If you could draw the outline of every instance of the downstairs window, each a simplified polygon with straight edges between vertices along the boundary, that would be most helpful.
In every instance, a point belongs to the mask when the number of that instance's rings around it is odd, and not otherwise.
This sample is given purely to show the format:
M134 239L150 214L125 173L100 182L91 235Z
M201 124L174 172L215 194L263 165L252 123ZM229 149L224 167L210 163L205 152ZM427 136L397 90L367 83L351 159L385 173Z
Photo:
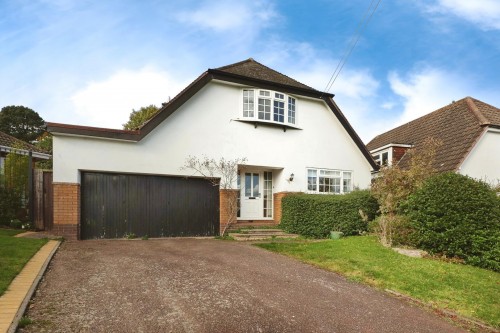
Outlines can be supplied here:
M338 194L348 193L352 191L352 171L335 170L311 168L307 168L307 175L308 183L307 188L308 192L313 193Z

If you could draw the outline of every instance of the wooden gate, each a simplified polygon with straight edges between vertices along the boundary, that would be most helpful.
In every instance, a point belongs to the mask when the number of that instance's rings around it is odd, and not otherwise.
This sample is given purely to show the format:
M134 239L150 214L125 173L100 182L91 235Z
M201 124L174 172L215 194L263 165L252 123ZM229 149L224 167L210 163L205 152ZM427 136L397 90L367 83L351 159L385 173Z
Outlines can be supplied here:
M102 238L122 238L128 235L155 237L191 236L213 236L219 234L219 188L205 179L195 178L156 176L131 174L83 172L82 176L81 191L81 239Z
M52 175L53 175L52 171L34 169L33 172L33 220L35 229L48 231L52 230L53 222L53 208Z

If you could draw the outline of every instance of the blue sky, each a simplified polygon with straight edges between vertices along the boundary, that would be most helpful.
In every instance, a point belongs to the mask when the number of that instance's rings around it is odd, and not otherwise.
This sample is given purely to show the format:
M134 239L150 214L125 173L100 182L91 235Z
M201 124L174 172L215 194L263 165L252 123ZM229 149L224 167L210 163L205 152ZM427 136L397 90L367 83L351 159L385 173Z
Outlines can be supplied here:
M324 90L371 0L246 1L242 0L127 1L121 0L0 0L0 106L23 105L34 109L47 121L116 128L126 122L131 111L150 104L160 105L178 92L208 68L215 68L252 57L260 62L319 90ZM367 142L377 134L467 96L472 96L500 108L500 1L494 0L382 0L342 72L331 89L336 101L362 139Z

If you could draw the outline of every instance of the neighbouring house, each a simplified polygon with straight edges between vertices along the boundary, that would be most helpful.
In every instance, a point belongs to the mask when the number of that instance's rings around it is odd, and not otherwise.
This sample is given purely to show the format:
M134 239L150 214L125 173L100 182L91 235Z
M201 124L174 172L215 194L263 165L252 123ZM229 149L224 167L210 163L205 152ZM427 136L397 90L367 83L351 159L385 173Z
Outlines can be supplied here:
M156 115L139 129L132 131L48 123L47 128L53 135L54 169L54 232L69 238L119 238L132 234L151 237L174 236L217 235L228 220L224 209L229 193L182 168L189 156L229 159L246 158L245 164L239 166L240 197L237 221L279 223L281 216L281 197L291 192L338 194L347 193L356 188L368 188L371 180L371 171L377 167L370 154L334 101L332 94L323 93L250 59L215 69L209 69L160 109Z
M430 137L440 140L442 144L437 150L433 166L439 172L452 171L491 183L496 185L500 180L500 109L473 98L466 97L419 118L377 136L366 145L377 164L384 165L398 164L404 167L407 159L406 151L412 147L419 147L425 139Z
M12 136L0 131L0 174L3 174L4 170L5 160L8 154L13 153L27 156L31 153L33 162L50 159L51 155L44 151L44 150L37 147L24 141L18 139Z

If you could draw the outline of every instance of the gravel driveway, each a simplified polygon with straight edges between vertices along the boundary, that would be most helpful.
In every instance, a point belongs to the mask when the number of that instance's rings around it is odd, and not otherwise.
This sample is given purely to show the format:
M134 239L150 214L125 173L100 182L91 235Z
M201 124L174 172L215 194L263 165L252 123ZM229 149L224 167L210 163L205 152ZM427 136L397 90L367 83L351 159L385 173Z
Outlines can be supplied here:
M246 244L209 239L162 239L158 240L109 240L64 242L55 256L29 308L27 316L33 320L33 324L19 331L24 332L414 332L462 332L457 328L431 313L375 290L346 280L340 276Z

